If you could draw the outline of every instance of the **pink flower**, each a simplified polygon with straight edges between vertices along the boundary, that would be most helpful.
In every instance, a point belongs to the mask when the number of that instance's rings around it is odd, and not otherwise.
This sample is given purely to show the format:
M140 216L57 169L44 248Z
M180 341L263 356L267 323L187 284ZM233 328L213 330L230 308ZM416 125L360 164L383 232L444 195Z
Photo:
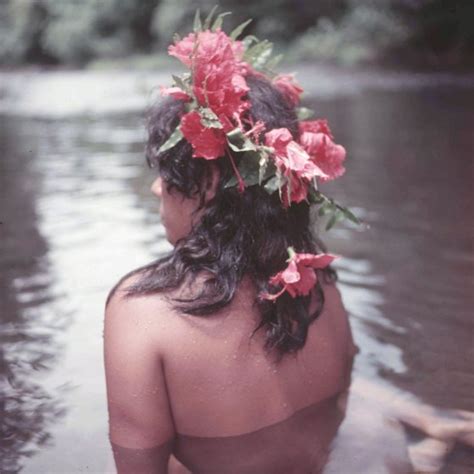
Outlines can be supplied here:
M181 100L189 101L191 98L188 94L178 87L175 86L171 87L167 87L167 88L162 86L161 88L160 86L160 92L162 96L171 96L176 99Z
M273 301L286 291L293 297L308 295L317 282L317 275L314 269L321 269L327 267L338 256L329 254L318 254L320 255L302 253L302 254L295 253L293 249L289 249L290 256L289 263L286 269L278 273L270 278L270 284L276 286L282 286L282 288L277 294L262 294L260 297Z
M325 175L323 171L312 161L304 149L295 141L291 141L286 148L287 155L285 165L290 170L298 177L310 180L315 177L324 177Z
M305 133L303 132L322 133L329 136L333 140L334 138L328 124L327 120L323 119L316 119L318 120L305 121L301 121L299 124L300 135L301 134Z
M305 150L310 156L312 161L327 175L321 177L321 181L327 181L335 179L344 174L345 170L343 165L346 155L345 148L332 142L334 138L326 120L317 120L300 122L300 143Z
M299 103L301 94L303 93L303 90L296 82L293 74L280 74L273 79L273 83L283 94L288 100L291 105L295 106Z
M345 170L343 165L346 155L345 149L340 145L335 144L329 135L322 133L303 132L300 137L300 142L303 148L309 155L314 163L323 171L325 175L320 177L322 181L327 181L335 179L344 174Z
M277 167L283 175L287 177L291 187L291 191L290 202L300 202L306 199L308 187L314 177L326 177L325 173L313 162L307 152L298 143L294 141L292 136L288 129L284 128L271 130L265 134L265 141L266 145L274 149L274 160ZM288 205L287 199L286 184L283 190L284 204Z
M196 111L192 111L182 116L180 128L186 140L192 145L193 151L193 157L200 157L209 160L216 159L224 155L225 149L226 138L222 129L205 127L201 122L200 114Z
M307 199L309 183L306 181L298 178L296 175L292 174L288 178L291 187L291 191L290 202L288 199L288 184L284 184L282 191L282 202L284 207L288 208L291 202L299 203Z
M209 30L197 33L192 33L169 48L169 54L175 56L191 69L193 77L193 91L199 105L210 108L217 116L224 116L230 119L236 113L240 116L249 106L249 102L243 99L249 89L244 76L249 72L248 65L242 61L244 50L242 42L233 40L220 29L214 32Z
M191 67L191 57L193 52L196 39L196 33L191 33L183 39L174 44L168 47L168 51L169 55L173 56L180 60L184 64L189 67Z
M274 129L270 131L265 134L265 141L267 146L274 148L276 156L284 156L286 153L286 147L293 139L293 138L290 132L287 128L282 128L278 129Z

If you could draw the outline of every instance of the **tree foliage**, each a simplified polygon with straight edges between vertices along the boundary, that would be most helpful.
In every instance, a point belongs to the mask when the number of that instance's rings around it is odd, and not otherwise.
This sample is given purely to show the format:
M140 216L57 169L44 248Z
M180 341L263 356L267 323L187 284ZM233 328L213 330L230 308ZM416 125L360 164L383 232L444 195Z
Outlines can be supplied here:
M229 30L248 18L254 18L246 32L289 46L303 58L341 59L350 62L379 58L392 51L397 51L402 54L413 52L439 58L450 57L455 63L472 56L474 48L474 2L469 0L320 0L236 0L138 0L1 0L0 5L0 64L26 64L33 63L82 65L92 59L125 57L130 54L153 52L167 44L175 32L183 34L189 31L196 7L206 14L219 2L219 11L233 11L232 15L224 20Z

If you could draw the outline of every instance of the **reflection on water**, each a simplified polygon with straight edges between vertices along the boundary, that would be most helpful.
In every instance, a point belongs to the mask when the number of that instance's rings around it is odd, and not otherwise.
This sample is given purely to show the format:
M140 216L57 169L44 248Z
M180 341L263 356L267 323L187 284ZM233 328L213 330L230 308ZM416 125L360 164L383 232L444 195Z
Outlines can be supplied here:
M0 140L1 252L0 259L1 348L0 363L3 382L2 458L5 472L58 472L102 471L108 451L107 424L102 359L102 312L107 291L121 275L169 248L159 224L156 203L149 192L152 177L143 160L143 118L138 114L120 114L104 117L70 117L62 120L1 116ZM337 262L343 294L361 352L356 361L356 373L410 393L430 404L474 410L473 339L473 235L469 228L474 212L472 189L473 159L474 88L433 88L426 90L414 88L397 91L371 89L352 96L324 98L312 104L319 115L329 118L337 138L349 151L346 178L325 186L339 201L351 204L371 227L363 232L340 226L325 239L331 251L344 257ZM466 472L470 467L469 453L459 447L448 460L447 472Z
M474 267L472 220L474 213L474 192L472 185L474 174L472 125L474 121L474 95L465 91L440 88L434 91L421 91L403 94L371 93L344 106L334 108L335 103L319 103L322 114L332 115L337 123L351 122L340 130L341 142L347 143L353 160L345 180L334 184L334 189L341 197L371 211L366 220L372 228L360 237L348 234L335 242L343 255L359 253L371 264L370 275L380 280L373 284L364 277L358 284L384 300L375 305L382 317L373 317L363 308L364 316L356 314L358 321L367 317L365 329L379 341L392 344L403 350L403 362L408 370L402 373L384 360L377 361L379 368L390 381L437 405L454 405L467 410L474 410L474 376L472 372L474 353L472 318ZM389 319L395 327L388 327L383 321ZM353 278L348 285L355 288Z
M0 344L0 375L2 379L1 405L2 411L0 430L0 472L17 472L23 463L23 458L32 456L40 448L48 445L51 437L49 431L52 424L62 418L66 410L65 397L69 382L65 380L61 385L46 385L42 383L46 374L54 367L61 350L62 342L56 336L59 331L66 330L68 321L67 303L56 287L47 252L47 243L39 233L36 211L33 205L38 190L35 184L37 177L33 168L33 160L27 149L21 149L16 145L23 140L22 129L13 125L10 121L2 119L0 129L2 158L0 162L0 201L2 205L0 232L2 251L0 255L0 309L1 321ZM30 146L34 146L34 135L30 129L27 135Z

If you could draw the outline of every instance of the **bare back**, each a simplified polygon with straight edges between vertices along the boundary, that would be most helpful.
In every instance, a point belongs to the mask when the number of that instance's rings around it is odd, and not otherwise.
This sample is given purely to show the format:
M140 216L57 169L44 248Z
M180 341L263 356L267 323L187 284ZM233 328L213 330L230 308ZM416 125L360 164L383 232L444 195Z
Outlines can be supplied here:
M324 284L325 304L322 314L310 327L305 347L295 354L286 355L279 362L263 348L265 333L261 330L252 335L259 318L256 308L252 305L255 295L252 285L244 280L231 304L213 316L197 317L176 313L162 297L147 297L149 312L155 305L156 319L147 314L148 332L161 349L163 374L174 431L173 454L194 473L265 473L318 472L326 460L330 443L336 433L344 413L341 401L349 384L353 345L350 329L339 292L334 284Z

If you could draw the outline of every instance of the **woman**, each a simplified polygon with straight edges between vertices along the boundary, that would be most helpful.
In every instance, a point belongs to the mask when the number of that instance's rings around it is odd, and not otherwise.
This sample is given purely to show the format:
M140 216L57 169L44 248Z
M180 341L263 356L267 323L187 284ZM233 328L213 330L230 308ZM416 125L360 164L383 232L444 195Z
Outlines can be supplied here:
M176 86L163 91L172 96L153 109L150 116L147 158L160 174L151 188L160 200L160 212L168 240L175 246L170 255L126 276L113 291L107 306L105 325L105 354L111 439L119 472L165 472L171 453L193 472L288 472L317 471L324 461L328 446L342 418L341 396L348 387L354 347L347 318L335 282L335 272L328 267L334 256L322 254L311 233L309 193L317 176L329 178L298 142L302 129L294 109L301 90L287 75L271 80L258 71L255 60L244 59L244 46L215 27L193 33L170 48L170 52L190 68L191 75L178 80ZM325 135L324 148L335 153L338 169L332 172L342 174L343 148L335 144L325 121L308 122L307 135ZM256 180L245 166L251 163L261 165L266 160L265 169L252 170L261 177ZM298 284L283 281L287 275L301 277Z
M111 440L118 473L179 472L212 473L296 473L321 471L327 460L330 445L343 418L355 348L345 309L335 283L336 273L328 266L335 256L324 254L322 245L312 234L311 200L329 212L337 208L315 188L316 180L327 180L343 175L344 149L336 144L325 121L299 122L295 110L301 90L288 75L271 79L258 71L248 49L218 28L199 30L173 45L169 51L191 69L191 74L175 80L176 85L163 91L171 96L150 111L147 160L160 171L151 191L159 198L162 223L174 248L168 256L130 273L110 293L105 316L105 357Z

